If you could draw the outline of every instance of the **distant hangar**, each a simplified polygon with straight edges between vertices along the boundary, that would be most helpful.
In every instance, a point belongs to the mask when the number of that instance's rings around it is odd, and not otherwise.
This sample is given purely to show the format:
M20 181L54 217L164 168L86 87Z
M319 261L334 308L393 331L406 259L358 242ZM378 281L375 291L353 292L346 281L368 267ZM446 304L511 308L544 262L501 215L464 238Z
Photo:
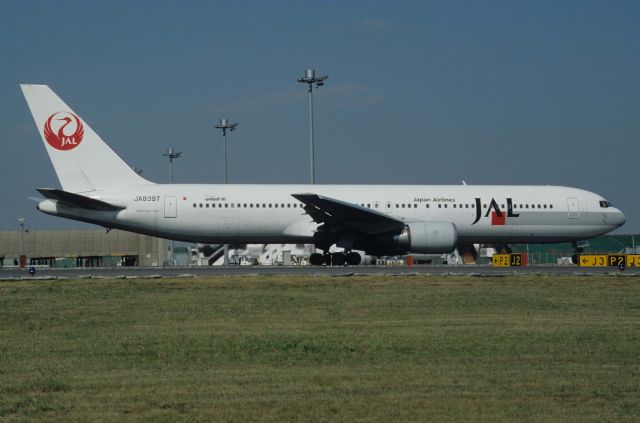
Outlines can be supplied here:
M44 265L52 267L88 267L103 266L107 267L124 266L162 266L168 258L167 241L163 239L117 230L112 230L108 232L104 230L31 230L23 234L19 231L0 231L0 266L19 265L22 253L26 258L26 265ZM24 235L24 245L21 239Z

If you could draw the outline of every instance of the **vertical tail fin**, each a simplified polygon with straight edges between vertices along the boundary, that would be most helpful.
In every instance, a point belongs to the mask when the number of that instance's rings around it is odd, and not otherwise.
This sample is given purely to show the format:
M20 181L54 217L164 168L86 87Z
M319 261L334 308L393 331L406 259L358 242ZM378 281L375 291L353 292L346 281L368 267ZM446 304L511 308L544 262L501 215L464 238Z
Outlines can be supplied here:
M152 183L139 176L69 107L46 85L38 85L22 84L21 88L27 102L63 190L76 193L97 190L107 190L114 187Z

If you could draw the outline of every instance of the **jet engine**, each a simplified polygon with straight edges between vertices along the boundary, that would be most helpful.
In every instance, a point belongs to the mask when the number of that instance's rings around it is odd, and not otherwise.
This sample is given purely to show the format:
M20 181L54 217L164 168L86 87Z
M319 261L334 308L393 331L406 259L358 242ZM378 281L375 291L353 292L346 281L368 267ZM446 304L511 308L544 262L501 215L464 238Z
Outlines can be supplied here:
M454 224L450 222L436 221L408 221L403 230L398 234L392 236L392 238L384 241L390 241L397 250L403 252L430 254L450 253L454 250L457 242L457 230Z

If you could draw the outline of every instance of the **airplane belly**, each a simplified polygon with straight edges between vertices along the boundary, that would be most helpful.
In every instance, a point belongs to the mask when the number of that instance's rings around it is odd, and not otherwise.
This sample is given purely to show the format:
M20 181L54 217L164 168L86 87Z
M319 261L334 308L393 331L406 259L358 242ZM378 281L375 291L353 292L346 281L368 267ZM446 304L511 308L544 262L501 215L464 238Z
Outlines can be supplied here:
M242 220L238 217L229 216L225 216L220 218L217 222L217 236L222 239L228 242L237 242L239 233L241 229L242 224Z

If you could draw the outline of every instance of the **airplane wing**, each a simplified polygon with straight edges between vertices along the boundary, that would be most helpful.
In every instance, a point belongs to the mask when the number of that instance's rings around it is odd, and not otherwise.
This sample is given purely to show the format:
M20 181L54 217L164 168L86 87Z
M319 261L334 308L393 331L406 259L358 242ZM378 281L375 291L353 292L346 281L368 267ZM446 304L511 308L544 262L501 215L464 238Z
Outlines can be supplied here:
M116 211L125 209L126 207L115 205L104 201L57 189L51 189L42 188L37 189L46 199L58 201L70 206L93 210L108 211Z
M401 220L380 212L363 207L356 204L347 202L315 194L307 193L301 194L292 194L292 196L304 204L304 208L307 213L316 223L324 224L324 228L335 227L344 227L369 234L378 234L393 231L402 230L406 224Z

